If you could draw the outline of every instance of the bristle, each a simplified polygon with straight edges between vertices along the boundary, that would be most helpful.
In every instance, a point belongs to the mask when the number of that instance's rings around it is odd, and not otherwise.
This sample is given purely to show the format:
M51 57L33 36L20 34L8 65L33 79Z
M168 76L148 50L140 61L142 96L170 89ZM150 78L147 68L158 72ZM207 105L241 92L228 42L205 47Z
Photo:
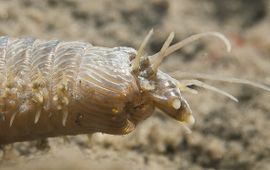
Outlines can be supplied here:
M126 135L127 134L134 130L135 128L134 122L133 124L131 121L127 120L127 123L126 121L127 125L126 124L125 129L123 129L123 131Z
M68 110L64 110L63 113L62 125L65 127L66 125L66 123L68 115Z
M10 127L14 124L13 123L15 118L18 112L14 112L11 117L10 120L9 128Z
M35 122L35 124L39 121L41 113L41 109L40 109L36 112L35 117L34 124Z

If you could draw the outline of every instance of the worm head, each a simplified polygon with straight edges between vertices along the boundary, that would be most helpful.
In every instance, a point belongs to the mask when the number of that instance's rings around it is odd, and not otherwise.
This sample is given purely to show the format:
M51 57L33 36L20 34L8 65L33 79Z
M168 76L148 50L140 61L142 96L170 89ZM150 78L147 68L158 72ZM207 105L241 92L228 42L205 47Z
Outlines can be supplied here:
M162 72L163 71L158 71L156 75L154 80L151 80L147 82L147 80L143 79L141 79L142 88L147 91L148 90L151 97L155 104L155 106L174 119L178 120L178 121L192 125L195 121L188 103L187 102L182 96L180 90L176 81L167 74ZM150 86L148 84L149 82Z
M174 37L174 33L171 33L163 45L159 52L151 56L144 56L143 54L144 48L153 32L153 30L151 30L144 40L142 44L138 50L136 57L133 61L132 70L134 74L137 74L139 81L140 86L143 92L147 93L153 101L156 107L164 112L171 117L183 123L189 124L193 124L195 120L192 114L192 112L186 100L182 96L180 90L183 90L187 88L186 86L181 86L180 82L176 80L169 75L159 70L159 66L160 66L165 57L193 41L202 37L208 36L208 35L217 37L224 41L228 51L230 51L230 44L226 38L222 34L214 32L210 32L206 33L196 34L184 40L173 45L170 45Z

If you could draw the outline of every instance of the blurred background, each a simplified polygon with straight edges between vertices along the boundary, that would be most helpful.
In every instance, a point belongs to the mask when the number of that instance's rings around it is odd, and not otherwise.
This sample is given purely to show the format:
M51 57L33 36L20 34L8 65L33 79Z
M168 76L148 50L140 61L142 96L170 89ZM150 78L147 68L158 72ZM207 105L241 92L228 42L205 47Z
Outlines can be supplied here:
M228 54L220 41L209 38L196 42L169 56L160 69L168 73L178 71L207 73L217 75L243 78L270 85L270 1L264 0L138 0L90 0L0 0L0 35L7 35L15 38L28 36L43 39L59 39L67 41L75 40L86 41L98 46L114 47L119 46L130 46L137 49L145 36L152 27L156 30L147 48L147 53L152 54L158 51L171 31L176 33L175 43L193 34L202 32L215 31L221 32L228 37L232 44L232 52ZM49 139L48 143L34 141L5 146L6 154L0 149L0 169L11 170L21 169L58 170L88 170L92 169L105 170L161 170L165 169L172 170L193 169L191 170L220 169L229 170L233 169L244 170L270 170L270 93L250 86L206 81L207 83L217 86L233 94L240 100L238 104L222 96L216 95L209 91L201 90L198 95L183 94L187 99L193 110L196 121L191 134L187 134L183 127L177 122L157 111L155 114L140 124L134 132L125 136L114 136L96 133L89 138L85 135L81 136Z

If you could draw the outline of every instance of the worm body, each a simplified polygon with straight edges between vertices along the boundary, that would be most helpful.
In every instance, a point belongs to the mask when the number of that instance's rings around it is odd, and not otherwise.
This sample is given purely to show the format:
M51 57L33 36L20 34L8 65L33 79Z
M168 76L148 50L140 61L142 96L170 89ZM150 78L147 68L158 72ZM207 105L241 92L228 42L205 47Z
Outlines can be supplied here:
M171 117L181 122L190 124L194 123L192 112L187 102L181 95L181 91L197 92L189 86L194 85L213 90L233 99L236 99L227 93L198 81L178 81L167 74L158 69L164 58L185 45L199 38L210 35L222 39L229 50L230 46L227 39L220 34L214 32L197 34L171 46L170 47L174 34L170 35L159 52L151 56L144 56L144 48L153 32L151 30L143 42L138 51L128 47L117 47L113 48L97 47L85 42L65 42L57 40L46 41L30 38L15 39L7 37L0 37L0 144L6 144L15 142L39 139L50 137L67 135L86 134L97 132L112 134L126 134L134 130L137 124L151 115L157 107ZM225 79L232 82L248 84L270 91L269 87L235 79ZM205 78L194 74L189 77Z
M1 104L0 140L0 144L42 138L50 136L55 136L97 132L95 131L114 134L124 134L129 132L134 129L134 125L128 118L134 116L134 123L146 116L145 114L137 114L140 110L152 112L151 108L147 109L147 99L141 94L136 81L130 70L131 60L136 54L136 51L131 48L111 48L95 47L90 44L81 42L63 42L55 40L49 41L43 41L30 38L17 39L13 39L6 37L0 37L0 52Z

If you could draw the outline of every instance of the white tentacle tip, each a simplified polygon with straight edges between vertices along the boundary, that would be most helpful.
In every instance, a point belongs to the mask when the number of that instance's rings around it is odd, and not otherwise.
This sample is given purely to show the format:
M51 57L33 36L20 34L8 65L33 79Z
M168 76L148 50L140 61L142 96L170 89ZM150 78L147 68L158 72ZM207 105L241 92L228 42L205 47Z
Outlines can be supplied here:
M209 34L211 34L221 39L224 43L226 47L226 49L228 53L231 52L232 47L230 42L228 38L221 33L217 32L209 32Z

